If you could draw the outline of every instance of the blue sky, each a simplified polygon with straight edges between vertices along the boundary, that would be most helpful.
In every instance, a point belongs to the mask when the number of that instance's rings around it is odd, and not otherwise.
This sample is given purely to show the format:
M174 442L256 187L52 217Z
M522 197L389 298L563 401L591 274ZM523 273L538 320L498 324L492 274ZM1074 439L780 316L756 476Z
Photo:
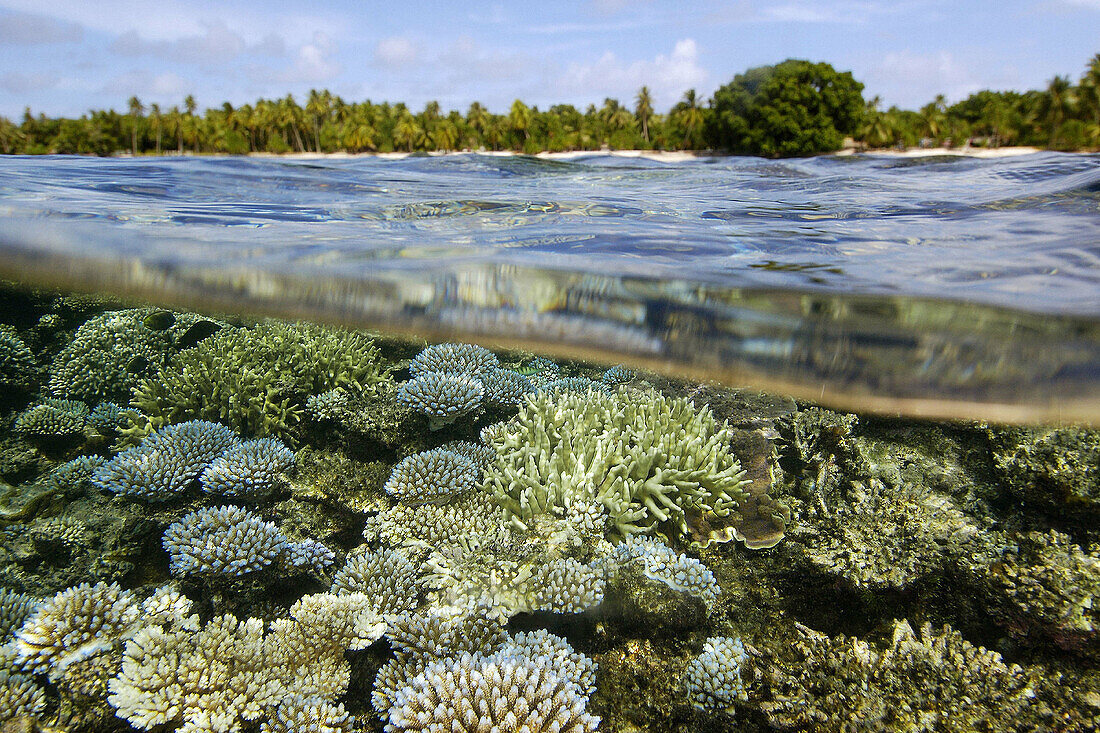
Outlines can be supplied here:
M373 2L350 0L270 2L155 0L0 0L0 114L16 118L28 104L36 113L78 115L91 108L124 108L130 95L168 107L192 93L202 107L294 94L301 101L311 87L327 88L349 100L404 101L419 110L428 99L463 111L474 99L503 112L515 97L543 107L563 101L583 107L611 95L631 104L637 88L647 83L661 112L692 87L705 97L743 69L792 57L827 61L865 82L865 97L879 95L885 104L916 108L942 92L953 102L978 89L1037 89L1058 73L1078 79L1089 59L1100 50L1100 0L736 0L730 1L586 0L546 2Z

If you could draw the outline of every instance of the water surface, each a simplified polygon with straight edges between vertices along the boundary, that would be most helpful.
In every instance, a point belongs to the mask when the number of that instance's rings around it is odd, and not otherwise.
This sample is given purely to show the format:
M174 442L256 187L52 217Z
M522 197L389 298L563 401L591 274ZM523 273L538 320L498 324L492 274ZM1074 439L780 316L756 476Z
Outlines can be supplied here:
M703 158L677 163L597 155L565 160L475 155L381 159L0 157L0 270L17 280L130 294L189 307L265 312L628 363L795 394L847 408L988 419L1100 421L1100 156L1045 153L1000 159L856 156L777 161L748 158Z

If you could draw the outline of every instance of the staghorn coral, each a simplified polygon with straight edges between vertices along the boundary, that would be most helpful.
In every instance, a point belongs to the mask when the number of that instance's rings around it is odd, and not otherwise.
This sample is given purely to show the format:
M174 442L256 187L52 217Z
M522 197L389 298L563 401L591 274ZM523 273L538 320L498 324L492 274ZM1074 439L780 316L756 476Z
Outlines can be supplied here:
M737 702L747 699L746 691L741 679L741 668L748 656L740 639L731 637L711 637L706 640L702 652L693 658L685 669L682 683L685 691L695 706L705 710L732 712Z
M401 384L397 394L398 401L429 417L429 430L438 430L477 409L481 404L485 391L483 383L476 377L458 374L445 374L431 372L414 378Z
M35 609L38 603L37 599L22 593L15 592L5 588L0 588L0 645L5 644L16 631L20 628Z
M244 509L231 505L222 507L201 509L190 513L168 527L163 538L163 545L170 557L170 569L173 574L180 575L196 572L229 575L241 575L261 569L271 564L286 548L287 543L274 524L265 521Z
M229 447L237 443L237 438L233 431L223 425L199 420L194 420L165 427L148 436L137 446L122 451L93 474L92 483L100 488L124 495L156 501L162 501L174 497L186 489L209 463Z
M69 436L83 434L89 413L87 406L82 402L76 400L46 399L40 403L30 406L16 417L13 427L15 432L35 436Z
M469 375L478 376L499 369L499 362L496 356L487 349L473 344L455 343L443 343L430 346L421 351L409 364L410 374L415 378L429 373Z
M600 719L586 712L587 698L572 681L555 669L548 659L516 655L488 655L463 653L459 657L432 662L406 685L396 690L384 730L388 732L448 730L457 733L491 730L524 730L533 733L579 733L596 730Z
M324 544L318 541L308 538L301 541L288 543L283 556L283 562L288 568L299 569L307 569L316 572L321 572L332 564L335 560L335 552Z
M16 329L6 324L0 324L0 386L12 388L30 389L33 385L37 371L37 365L33 354L20 338Z
M117 431L124 421L123 408L115 402L105 401L98 404L89 414L87 419L89 424L96 428L101 433Z
M462 544L466 546L481 546L503 541L508 531L503 522L499 509L490 495L483 491L476 489L443 504L423 504L412 506L398 504L380 511L367 520L363 535L369 542L377 540L386 545L430 548L450 544Z
M621 572L625 569L638 568L645 577L658 581L679 592L684 592L701 599L710 607L722 592L712 572L698 560L676 552L666 545L653 538L631 537L615 547L610 556L610 573Z
M268 719L261 724L259 733L352 733L354 720L341 703L334 704L322 699L305 697L301 695L292 695L283 699Z
M458 453L437 448L408 456L400 461L394 468L383 489L389 495L406 503L443 503L476 487L480 477L480 471L473 461Z
M667 398L655 392L632 393L623 388L613 394L569 392L529 396L520 411L500 432L487 436L499 457L485 479L513 525L525 530L536 516L580 501L600 504L611 519L611 535L617 540L636 533L660 532L673 536L686 535L696 517L725 516L736 510L738 501L746 497L744 472L729 449L730 429L719 425L708 408L697 409L687 400Z
M121 671L109 684L109 701L120 716L142 730L178 722L181 733L234 733L242 729L242 722L266 718L271 731L281 731L280 725L313 712L331 716L327 723L341 730L342 710L331 701L346 691L351 672L343 654L346 649L362 649L381 636L386 628L370 607L370 599L360 594L341 596L318 594L302 598L290 608L290 617L275 621L265 636L263 622L256 618L239 621L231 615L218 616L202 627L196 615L170 625L146 625L126 644ZM322 723L325 719L309 718L312 723Z
M446 605L460 605L473 602L482 603L494 615L505 619L522 612L547 611L558 613L580 613L599 605L604 599L606 580L604 568L600 565L588 566L572 558L547 559L539 553L503 553L500 557L485 548L452 545L439 547L430 554L425 564L428 571L427 582L433 592L430 596L434 602Z
M440 448L460 455L472 461L480 471L485 471L495 462L496 452L488 445L459 440L443 443Z
M23 672L17 662L15 648L10 644L0 645L0 724L6 723L10 720L24 716L33 717L47 706L47 700L45 694L30 675Z
M350 554L345 565L334 575L331 590L334 594L362 593L373 597L375 610L383 614L400 613L414 609L418 605L420 592L419 569L403 551L396 549L385 549L377 551L364 548Z
M91 482L92 477L98 469L107 463L107 459L96 455L86 455L77 457L54 468L46 477L44 483L51 487L55 487L65 490L75 488Z
M285 482L284 474L294 467L295 458L292 451L275 438L263 438L243 442L230 446L205 468L199 479L205 492L230 496L265 497Z
M133 438L172 422L196 418L218 420L249 437L278 437L291 442L309 396L339 388L355 395L374 388L390 378L378 361L378 352L371 339L360 332L334 330L309 324L266 321L251 328L225 328L192 348L174 355L156 376L145 380L135 387L130 406L141 412L128 432Z
M189 328L204 319L194 314L175 314L167 329L154 316L167 312L149 308L105 312L88 320L78 328L72 340L55 358L50 368L49 389L54 396L78 399L91 403L112 399L128 399L132 388L144 377L154 373L163 366Z
M141 609L132 591L124 590L117 584L100 582L93 585L85 583L58 593L40 604L16 634L15 645L19 661L29 669L41 673L48 673L52 679L61 676L70 665L111 649L137 630L141 622Z
M1035 672L1004 663L998 653L966 643L958 632L946 627L938 634L926 623L917 634L906 621L895 621L891 644L881 651L856 638L831 637L798 625L801 638L794 647L794 660L789 664L763 661L757 674L767 689L758 705L773 726L781 730L802 729L857 731L903 730L920 732L1036 729L1023 723L1041 713L1032 707L1038 681Z

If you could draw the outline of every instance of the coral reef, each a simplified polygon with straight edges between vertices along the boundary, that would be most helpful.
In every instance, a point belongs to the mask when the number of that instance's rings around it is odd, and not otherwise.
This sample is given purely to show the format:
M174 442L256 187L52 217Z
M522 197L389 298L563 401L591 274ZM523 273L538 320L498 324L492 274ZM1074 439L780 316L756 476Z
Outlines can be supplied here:
M335 552L323 543L309 538L296 542L288 542L283 555L283 561L287 567L294 569L304 569L320 573L334 563L336 557Z
M54 359L50 368L49 389L57 397L76 399L91 403L115 399L129 399L131 390L144 377L153 374L162 367L192 326L205 320L200 316L189 314L174 314L170 322L156 316L169 312L150 308L104 312L82 323L72 339Z
M611 533L617 540L636 533L660 532L672 536L689 535L691 523L710 514L724 516L736 511L738 500L746 496L744 474L736 458L729 451L729 430L719 425L708 408L696 409L686 400L671 400L655 392L634 393L623 388L609 396L595 391L551 393L528 397L520 411L498 434L488 436L499 457L486 480L514 526L526 529L534 517L579 502L598 502L611 518Z
M480 471L473 461L458 453L444 449L433 449L406 457L396 465L383 489L387 494L406 503L444 503L474 488L480 479Z
M285 482L284 474L293 468L295 459L293 451L274 438L263 438L241 442L229 447L204 469L199 478L205 492L233 497L265 497Z
M459 418L469 414L480 406L485 393L485 388L482 381L472 376L431 372L402 383L397 394L398 401L429 417L429 428L434 431L453 423Z
M82 402L75 400L52 399L48 398L40 403L30 406L16 417L13 428L18 433L37 436L71 436L83 433L89 414L87 406Z
M685 669L683 679L684 690L696 706L706 710L732 712L737 703L748 698L741 677L741 666L749 658L741 641L737 638L721 636L708 638L704 644L702 652L693 658Z
M448 730L458 733L488 730L526 730L535 733L558 731L562 733L578 733L597 730L599 718L585 711L588 698L581 689L580 682L569 677L569 669L555 666L555 657L529 656L515 649L488 655L465 652L456 657L431 662L405 685L395 691L385 727L386 732Z
M758 704L773 727L786 731L808 726L829 730L864 731L891 730L930 731L1022 730L1028 720L1041 727L1041 707L1034 704L1038 682L1035 673L1003 662L999 654L970 644L948 626L938 634L926 623L917 634L906 621L896 621L889 646L881 651L860 639L841 637L832 638L799 625L800 639L794 646L794 661L788 664L759 662L761 679L766 690Z
M357 394L389 380L388 371L381 366L374 342L363 333L328 329L312 325L266 321L251 328L225 328L191 348L174 355L155 376L144 380L134 388L131 406L140 412L128 434L135 438L168 424L190 419L218 420L247 437L277 437L293 443L308 397L337 388Z
M398 504L381 510L367 519L363 537L368 541L380 541L383 545L432 548L443 545L458 544L483 546L502 541L507 530L502 524L499 509L488 493L475 489L444 504L422 504L413 506Z
M345 565L333 577L331 592L337 594L361 593L372 597L375 609L382 614L394 614L412 610L418 605L420 592L419 569L403 551L396 549L386 549L375 551L368 548L362 548L350 554Z
M156 501L167 500L186 490L200 473L225 450L238 442L237 436L228 427L207 421L193 420L164 427L145 438L140 445L122 451L94 472L92 481L97 487L127 496Z
M698 560L676 552L654 538L631 537L616 546L610 556L609 572L620 573L635 567L647 578L663 583L675 591L687 593L701 599L709 606L718 599L721 589L712 572Z
M443 343L429 346L420 352L409 364L409 371L414 378L431 373L478 376L492 372L499 368L499 362L496 356L489 350L473 344L453 343Z
M133 593L122 589L118 584L101 582L94 585L85 583L61 592L39 605L16 634L15 646L20 663L39 673L47 673L53 678L61 676L70 665L110 649L135 631L141 621L141 609Z
M0 324L0 386L11 388L29 389L33 386L37 372L37 365L34 355L20 338L17 330L6 324Z
M274 524L264 521L245 509L230 505L221 507L202 509L188 514L168 527L164 534L163 545L170 557L170 569L173 574L206 573L229 575L241 575L259 570L271 564L285 551L287 543Z

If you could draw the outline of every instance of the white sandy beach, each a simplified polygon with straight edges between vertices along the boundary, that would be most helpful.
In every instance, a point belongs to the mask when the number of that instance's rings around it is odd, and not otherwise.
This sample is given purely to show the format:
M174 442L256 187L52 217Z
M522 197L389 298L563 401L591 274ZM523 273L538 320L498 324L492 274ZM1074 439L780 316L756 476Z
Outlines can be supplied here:
M941 147L929 148L914 148L905 150L887 149L872 149L860 151L854 148L848 148L831 154L836 156L867 155L910 158L938 156L957 156L981 158L1002 158L1043 152L1038 148L1021 146L992 148L962 147L950 148ZM709 151L602 150L579 150L559 152L539 152L534 157L552 160L568 160L597 155L606 155L625 158L640 158L671 163L705 157L714 157L720 155ZM363 158L402 159L414 154L406 152L374 152L352 153L343 152L321 153L272 153L258 152L249 155L256 157L273 157L295 159L346 159ZM513 151L459 151L437 152L433 151L426 154L433 157L474 153L487 156L504 157L520 155Z

